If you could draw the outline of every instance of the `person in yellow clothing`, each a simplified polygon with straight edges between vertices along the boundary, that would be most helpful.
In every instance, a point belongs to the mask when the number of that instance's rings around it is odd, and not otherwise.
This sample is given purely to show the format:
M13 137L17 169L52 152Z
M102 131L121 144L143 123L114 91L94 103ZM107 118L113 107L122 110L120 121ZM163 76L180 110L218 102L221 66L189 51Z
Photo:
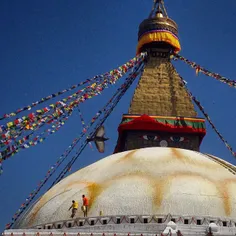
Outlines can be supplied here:
M72 213L71 217L72 219L75 215L77 211L79 205L77 201L72 200L72 204L70 208L69 207L69 212L71 208L72 209Z

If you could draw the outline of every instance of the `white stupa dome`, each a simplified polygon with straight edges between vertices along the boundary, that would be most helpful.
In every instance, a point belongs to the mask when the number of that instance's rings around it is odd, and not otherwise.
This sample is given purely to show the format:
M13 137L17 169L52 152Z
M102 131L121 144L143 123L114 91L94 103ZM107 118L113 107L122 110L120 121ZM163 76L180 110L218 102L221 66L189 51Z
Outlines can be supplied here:
M234 174L234 166L218 158L187 150L171 148L165 148L155 147L153 148L146 148L124 152L112 155L105 158L72 174L56 185L39 199L31 209L15 224L14 228L28 228L53 222L69 220L70 216L69 208L72 200L78 200L81 207L82 199L82 194L87 195L90 203L88 216L98 216L101 210L105 216L128 215L163 215L168 214L186 216L192 217L197 216L202 216L232 218L236 219L236 177ZM83 215L79 208L76 217L82 217Z

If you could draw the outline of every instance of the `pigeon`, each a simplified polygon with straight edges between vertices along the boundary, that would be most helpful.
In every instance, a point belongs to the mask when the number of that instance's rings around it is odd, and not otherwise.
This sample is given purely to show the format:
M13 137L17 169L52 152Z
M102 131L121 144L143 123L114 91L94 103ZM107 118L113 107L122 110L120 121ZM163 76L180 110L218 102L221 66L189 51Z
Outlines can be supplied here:
M91 138L87 138L88 143L89 142L93 141L95 143L96 147L100 153L104 153L105 149L105 141L109 140L108 138L104 137L105 135L105 130L104 126L102 126L98 128L95 133L93 137Z

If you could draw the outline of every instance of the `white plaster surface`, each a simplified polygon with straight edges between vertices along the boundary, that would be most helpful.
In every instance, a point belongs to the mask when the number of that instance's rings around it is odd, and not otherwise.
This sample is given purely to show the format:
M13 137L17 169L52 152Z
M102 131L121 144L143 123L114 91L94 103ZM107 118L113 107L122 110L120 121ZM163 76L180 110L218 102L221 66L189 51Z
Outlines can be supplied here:
M165 148L155 147L157 148L146 148L115 154L105 158L72 174L56 185L41 198L24 217L15 224L15 228L28 228L37 225L49 223L57 221L69 220L70 216L68 209L72 200L78 200L81 207L82 200L81 195L84 194L88 196L90 203L88 216L99 216L100 210L105 215L164 215L166 214L191 216L206 216L231 218L236 218L236 176L226 168L227 164L230 168L235 167L225 162L225 167L213 160L209 157L200 153L183 149ZM79 208L76 217L82 217L82 213Z

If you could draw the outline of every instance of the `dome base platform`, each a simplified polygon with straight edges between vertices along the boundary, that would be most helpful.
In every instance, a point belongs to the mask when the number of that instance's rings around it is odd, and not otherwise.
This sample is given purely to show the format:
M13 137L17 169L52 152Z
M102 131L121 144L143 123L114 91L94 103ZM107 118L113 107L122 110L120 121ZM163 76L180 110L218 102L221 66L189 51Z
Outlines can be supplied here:
M83 218L79 218L72 220L56 222L49 224L35 226L33 229L16 229L6 230L4 233L5 236L17 236L21 235L28 236L40 235L49 236L68 236L66 235L75 236L140 236L144 235L147 236L170 235L180 235L184 236L189 235L194 236L207 235L211 231L215 235L236 235L236 221L209 217L196 217L173 216L169 214L165 216L161 215L157 216L106 216Z

